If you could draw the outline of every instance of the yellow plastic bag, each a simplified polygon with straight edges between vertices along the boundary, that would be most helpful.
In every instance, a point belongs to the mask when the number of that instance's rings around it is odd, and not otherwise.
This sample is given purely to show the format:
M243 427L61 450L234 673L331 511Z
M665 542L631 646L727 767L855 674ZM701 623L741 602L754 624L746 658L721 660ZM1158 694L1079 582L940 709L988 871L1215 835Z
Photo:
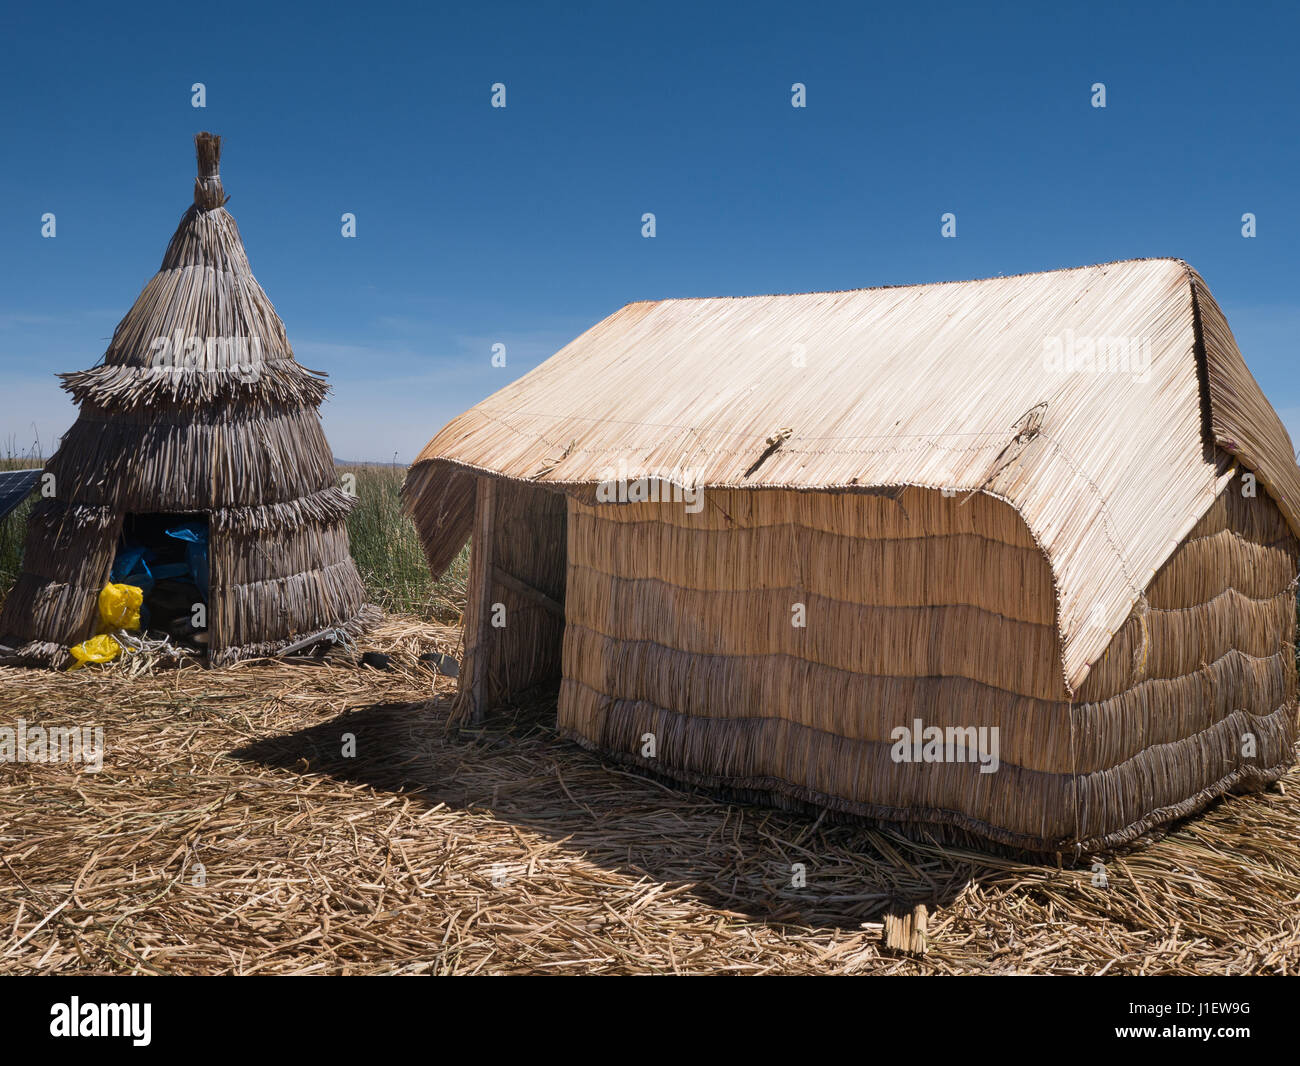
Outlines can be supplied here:
M121 652L121 645L110 635L100 634L70 648L70 653L77 661L67 669L72 670L80 669L89 662L104 663L114 660Z
M142 588L127 584L117 584L109 583L101 591L98 599L100 630L126 629L133 630L140 628L140 611L143 600Z
M105 663L114 660L123 650L121 644L108 633L114 630L134 630L140 627L143 590L133 585L108 583L101 591L98 598L98 634L68 650L76 661L67 669L72 670L80 669L88 663Z

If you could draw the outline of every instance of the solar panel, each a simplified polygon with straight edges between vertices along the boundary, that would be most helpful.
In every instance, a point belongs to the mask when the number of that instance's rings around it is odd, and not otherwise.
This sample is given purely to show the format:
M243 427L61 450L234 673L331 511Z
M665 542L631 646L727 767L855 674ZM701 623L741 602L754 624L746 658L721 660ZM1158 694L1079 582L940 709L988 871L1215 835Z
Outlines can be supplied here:
M0 519L6 517L22 503L33 490L43 471L39 469L32 470L0 471Z

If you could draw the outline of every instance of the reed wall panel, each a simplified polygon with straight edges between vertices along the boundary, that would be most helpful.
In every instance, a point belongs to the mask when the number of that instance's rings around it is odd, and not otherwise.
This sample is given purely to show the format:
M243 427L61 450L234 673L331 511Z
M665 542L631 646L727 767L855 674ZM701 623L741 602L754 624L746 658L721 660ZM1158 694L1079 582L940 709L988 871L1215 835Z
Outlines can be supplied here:
M109 575L121 527L121 515L95 513L89 519L85 513L96 509L67 508L50 499L37 504L29 518L23 561L23 571L37 578L68 584L76 588L100 590Z
M1170 743L1151 746L1124 763L1080 778L1080 839L1098 842L1125 837L1195 811L1217 796L1233 788L1257 788L1276 778L1293 762L1296 737L1296 711L1294 699L1266 715L1254 715L1236 710L1204 731ZM1256 741L1256 755L1245 759L1242 754L1242 738L1248 732Z
M1073 713L1076 725L1076 768L1081 774L1115 767L1154 745L1169 744L1209 729L1238 711L1257 717L1268 716L1278 708L1295 702L1294 656L1290 648L1282 647L1272 656L1257 659L1235 649L1179 678L1150 678L1104 701L1074 704Z
M229 536L255 539L270 531L289 529L300 524L333 525L344 522L356 504L356 498L336 484L325 489L276 504L229 507L214 511L211 516L212 530Z
M824 598L795 587L733 592L713 592L680 588L655 579L625 577L611 580L608 575L574 565L578 580L571 583L567 600L570 622L595 628L620 641L651 641L670 633L674 647L691 654L737 656L790 655L832 668L892 677L958 676L1039 699L1062 697L1057 638L1054 627L1016 621L976 606L884 607ZM792 625L794 604L806 607L806 627ZM843 589L841 595L852 596L855 590Z
M1271 659L1283 644L1295 645L1294 597L1300 546L1276 503L1263 491L1254 497L1242 496L1240 477L1235 477L1223 488L1216 500L1152 579L1141 601L1091 670L1075 699L1081 703L1099 703L1149 678L1175 678L1217 662L1233 649L1255 658Z
M1286 587L1294 577L1295 538L1288 536L1268 544L1253 543L1231 529L1220 532L1195 536L1186 541L1180 550L1160 571L1147 590L1146 596L1151 609L1176 609L1192 603L1204 603L1232 590L1249 599L1259 601L1267 600Z
M208 621L214 655L231 647L289 641L324 629L343 625L357 616L365 604L365 593L353 561L349 559L277 579L237 584L226 584L221 573L214 573Z
M66 648L93 635L96 620L99 589L72 585L24 572L19 576L5 600L4 622L0 629L0 636L17 638L16 643L58 644Z
M1030 851L1120 844L1235 787L1257 787L1289 765L1296 732L1295 581L1300 549L1276 506L1265 495L1243 502L1233 479L1167 560L1108 651L1073 698L1061 688L1052 578L1046 558L1009 531L1020 520L1005 502L984 498L985 531L964 525L970 513L957 498L911 490L898 501L869 496L749 491L706 490L704 511L692 516L679 504L598 505L571 497L560 728L580 743L680 780L793 799L891 821L953 825ZM891 760L892 731L919 718L928 727L997 727L1001 768L981 775L976 764L907 764ZM790 626L792 602L807 604L807 630ZM925 536L908 536L905 516L925 515ZM659 748L654 760L640 754L643 734L655 733ZM1242 758L1242 737L1255 735L1258 754ZM835 534L832 521L874 536Z
M628 642L570 621L566 635L566 676L596 691L611 691L611 685L630 700L670 708L689 716L745 719L765 717L778 718L851 739L889 744L891 730L921 717L928 726L965 726L973 722L1001 728L1001 761L1048 772L1069 772L1071 765L1067 703L1036 699L955 676L889 677L830 667L793 655L734 656L697 654L649 641Z
M577 539L576 553L584 565L612 577L636 573L640 579L665 583L684 582L692 590L710 592L793 591L783 570L770 567L768 560L784 556L796 562L795 575L804 591L828 600L839 600L853 574L871 575L858 592L862 605L889 607L929 607L959 604L969 585L969 605L1010 620L1054 627L1052 577L1038 548L1011 544L972 532L903 537L860 535L810 528L799 523L695 529L687 525L647 520L611 522L589 513L575 515L569 535Z
M55 474L59 496L84 504L103 505L137 513L207 511L226 507L282 503L332 487L338 478L317 411L308 407L272 413L231 408L193 412L145 412L140 416L83 410L47 467Z
M681 504L658 502L595 505L592 501L583 501L585 507L622 525L651 522L692 531L723 531L798 528L857 539L910 540L943 536L970 535L1026 549L1037 548L1022 518L1002 501L987 494L945 496L941 492L915 487L902 487L896 496L864 491L814 492L751 491L744 489L716 489L703 491L694 511Z
M498 483L494 499L495 514L491 551L493 572L500 570L549 598L563 609L566 581L566 497L547 488L520 483ZM560 678L565 624L564 615L547 609L531 597L493 579L489 604L503 604L505 625L499 629L489 624L484 631L487 656L485 672L490 691L485 694L490 703L504 703L533 686Z
M339 522L328 525L307 524L268 531L255 538L221 535L212 538L210 544L210 566L222 585L240 585L282 578L321 567L342 563L351 560L346 524Z
M692 783L758 793L776 793L837 810L890 821L952 824L1003 842L1025 847L1066 838L1072 829L1070 777L1005 765L997 773L981 774L977 764L926 765L893 762L888 744L854 740L778 718L697 718L641 702L610 697L566 678L560 689L565 728L578 742L623 761ZM639 755L646 733L656 736L657 757L647 760ZM598 736L578 729L585 723L588 729L600 723Z

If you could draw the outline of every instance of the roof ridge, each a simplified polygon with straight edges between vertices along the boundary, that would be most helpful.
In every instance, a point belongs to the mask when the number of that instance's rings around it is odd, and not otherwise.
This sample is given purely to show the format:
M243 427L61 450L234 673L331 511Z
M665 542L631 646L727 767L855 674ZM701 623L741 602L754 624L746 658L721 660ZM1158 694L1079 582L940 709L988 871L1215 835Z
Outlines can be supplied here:
M1177 264L1190 273L1195 273L1187 261L1176 256L1149 256L1035 271L1029 271L972 278L939 281L890 284L833 290L819 290L785 293L763 293L734 296L688 296L628 301L623 307L700 301L747 300L781 297L842 295L909 288L934 288L953 285L970 285L988 282L1005 281L1039 276L1056 275L1115 266L1124 266L1142 263L1164 262Z

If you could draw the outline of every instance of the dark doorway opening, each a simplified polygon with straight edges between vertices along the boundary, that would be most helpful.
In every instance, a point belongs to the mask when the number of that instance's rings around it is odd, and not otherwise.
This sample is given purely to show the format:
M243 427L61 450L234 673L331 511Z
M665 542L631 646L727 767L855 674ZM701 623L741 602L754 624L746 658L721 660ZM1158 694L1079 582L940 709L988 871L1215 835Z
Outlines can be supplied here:
M209 589L208 516L200 514L126 514L111 575L112 582L139 586L142 590L141 632L152 638L167 637L179 645L197 652L206 652L208 644L207 620Z

